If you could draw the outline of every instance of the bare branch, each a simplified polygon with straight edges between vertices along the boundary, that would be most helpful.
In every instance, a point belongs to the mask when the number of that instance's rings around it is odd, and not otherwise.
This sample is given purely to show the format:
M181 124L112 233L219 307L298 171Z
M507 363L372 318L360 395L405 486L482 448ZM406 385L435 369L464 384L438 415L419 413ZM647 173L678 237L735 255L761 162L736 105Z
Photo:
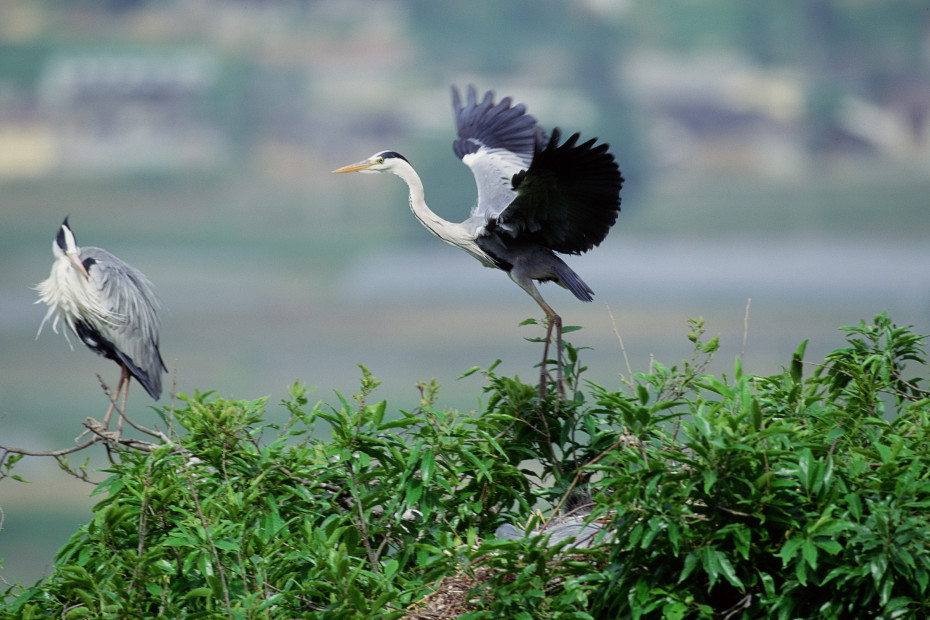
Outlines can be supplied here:
M54 457L62 456L82 450L97 442L99 439L95 437L81 444L66 449L47 451L34 451L21 448L9 447L0 445L0 449L4 452L0 458L0 466L5 460L7 454L20 454L25 456Z

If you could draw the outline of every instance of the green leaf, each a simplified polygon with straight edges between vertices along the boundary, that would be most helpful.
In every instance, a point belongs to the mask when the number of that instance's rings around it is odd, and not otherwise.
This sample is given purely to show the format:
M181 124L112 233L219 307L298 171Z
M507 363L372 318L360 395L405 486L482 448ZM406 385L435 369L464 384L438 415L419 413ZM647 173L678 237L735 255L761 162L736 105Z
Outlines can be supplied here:
M415 506L419 501L422 495L424 487L420 480L415 479L410 481L406 488L404 501L406 506Z
M714 547L706 546L701 549L701 560L702 566L709 579L710 588L713 588L719 576L721 569L718 551Z
M397 573L400 566L399 562L395 559L390 559L382 568L382 573L385 580L391 581Z
M737 588L742 592L745 588L743 583L739 578L733 566L724 553L717 551L717 560L721 572L730 584Z
M482 475L477 477L479 480L483 478L487 480L491 478L489 471L483 460L474 455L469 449L461 449L461 455L473 465Z
M803 489L810 491L812 484L813 454L809 448L805 448L800 451L798 459L798 466L799 480Z
M812 569L817 570L817 565L818 551L817 547L813 541L809 539L805 539L801 545L802 557Z
M214 545L219 549L223 549L233 551L239 551L240 546L238 541L228 540L218 539L220 540L214 540Z
M869 570L870 572L876 587L879 587L883 580L886 576L888 571L888 560L886 556L882 555L876 555L878 556L873 556L869 562Z
M663 605L662 610L662 616L663 620L681 620L688 616L689 610L688 606L684 603L680 601L674 601L674 602Z
M796 556L798 548L802 545L805 539L801 537L794 537L787 540L777 554L782 560L782 566L786 567L790 561L792 561Z
M759 571L758 575L763 586L766 597L773 598L776 596L776 589L774 579L771 574Z
M718 474L716 469L706 469L702 472L703 482L703 492L706 494L711 494L713 488L718 480Z
M816 543L817 547L826 551L831 555L835 555L839 553L843 550L843 546L839 542L832 540L817 540Z
M206 587L198 587L191 590L184 595L184 599L201 598L206 598L212 596L213 592L210 588Z
M695 551L691 551L685 558L683 565L683 569L678 579L677 583L680 584L684 582L690 575L698 564L699 560L698 553Z
M421 478L424 485L428 486L432 478L435 464L432 449L426 449L423 454L421 469Z
M462 374L456 379L461 379L472 375L481 371L481 368L478 366L473 366L473 367L469 369Z

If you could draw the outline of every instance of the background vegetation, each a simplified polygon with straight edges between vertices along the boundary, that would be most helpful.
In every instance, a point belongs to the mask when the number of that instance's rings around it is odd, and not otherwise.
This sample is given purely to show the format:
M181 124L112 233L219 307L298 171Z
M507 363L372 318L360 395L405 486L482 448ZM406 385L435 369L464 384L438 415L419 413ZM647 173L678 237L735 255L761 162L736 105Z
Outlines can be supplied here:
M92 518L59 552L52 575L33 587L8 587L0 617L454 618L906 618L926 616L930 561L928 511L930 504L930 395L923 338L882 315L845 328L847 345L814 364L805 360L803 342L781 374L753 376L736 359L732 374L705 373L719 342L705 337L702 321L690 321L694 356L672 367L657 363L616 392L585 380L581 352L568 343L570 400L539 402L536 387L486 369L482 411L468 415L441 408L436 384L423 384L420 407L393 415L376 393L380 382L363 367L358 393L312 406L304 386L296 383L282 406L289 415L284 425L266 421L267 400L231 401L210 393L182 397L180 407L162 410L172 438L145 451L116 450ZM553 543L548 534L566 523L577 536ZM516 536L496 536L509 525Z

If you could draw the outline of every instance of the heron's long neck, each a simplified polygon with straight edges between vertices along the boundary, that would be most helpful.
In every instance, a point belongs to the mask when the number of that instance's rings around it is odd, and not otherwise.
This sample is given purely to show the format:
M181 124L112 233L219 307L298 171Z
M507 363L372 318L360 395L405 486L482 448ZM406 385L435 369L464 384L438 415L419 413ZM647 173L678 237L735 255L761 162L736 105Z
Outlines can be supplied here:
M461 237L461 225L445 220L433 212L425 202L424 189L422 181L414 169L407 165L394 172L407 183L409 190L409 204L412 212L425 228L441 239L454 245L461 245L455 241Z
M39 334L46 323L52 318L52 328L57 334L59 321L62 317L70 328L76 333L75 323L79 321L116 324L118 316L111 312L99 299L96 286L88 281L87 277L79 273L66 255L56 257L49 277L35 287L39 294L39 301L47 304L49 308L39 327Z

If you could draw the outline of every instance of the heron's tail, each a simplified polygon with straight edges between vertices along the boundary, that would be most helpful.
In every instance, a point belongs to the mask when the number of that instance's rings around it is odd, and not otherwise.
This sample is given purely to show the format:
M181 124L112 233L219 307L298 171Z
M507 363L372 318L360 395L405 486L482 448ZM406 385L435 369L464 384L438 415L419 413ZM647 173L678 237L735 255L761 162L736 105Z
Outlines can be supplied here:
M585 302L589 302L593 301L593 290L569 267L563 263L558 270L559 284L571 291L578 299Z
M116 350L116 353L120 361L125 364L130 373L145 390L153 400L157 401L160 397L162 389L162 374L164 371L164 363L156 349L155 356L157 360L153 359L148 361L147 367L142 368L127 356Z

